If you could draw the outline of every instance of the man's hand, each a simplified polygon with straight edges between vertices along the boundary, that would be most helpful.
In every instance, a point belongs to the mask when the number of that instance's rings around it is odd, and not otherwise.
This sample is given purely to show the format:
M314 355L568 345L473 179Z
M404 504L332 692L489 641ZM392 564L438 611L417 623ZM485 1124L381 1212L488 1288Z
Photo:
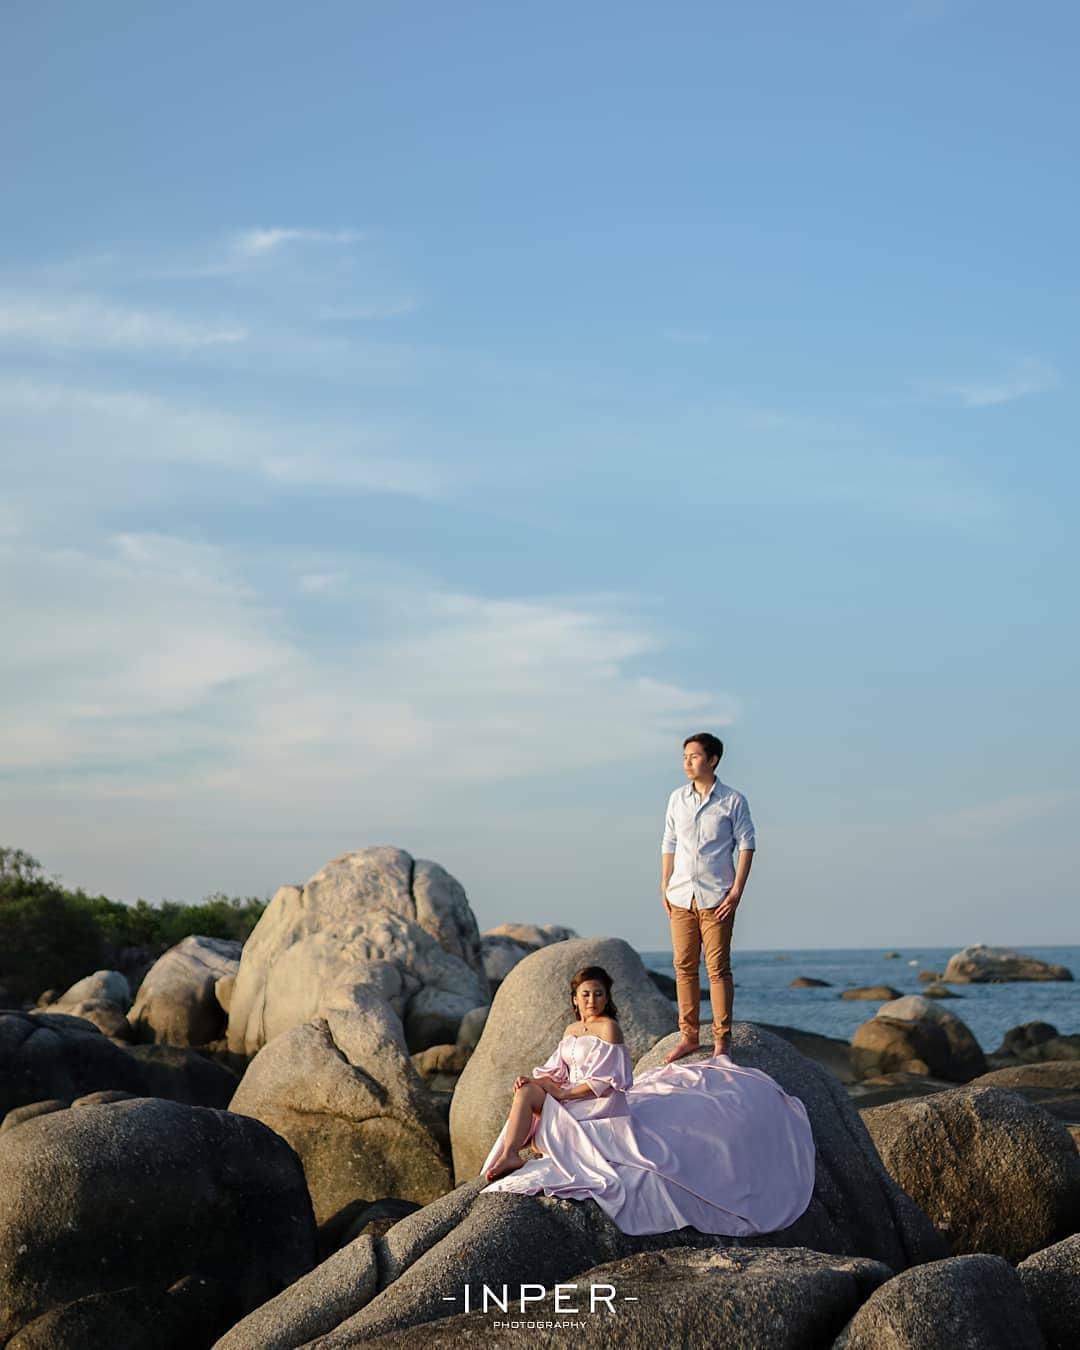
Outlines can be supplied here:
M667 890L673 876L675 857L675 853L661 854L661 879L660 888L662 901L667 917L671 918L671 906L667 898Z
M726 921L729 917L733 917L742 897L742 892L737 890L733 887L729 891L717 909L718 918L722 921Z

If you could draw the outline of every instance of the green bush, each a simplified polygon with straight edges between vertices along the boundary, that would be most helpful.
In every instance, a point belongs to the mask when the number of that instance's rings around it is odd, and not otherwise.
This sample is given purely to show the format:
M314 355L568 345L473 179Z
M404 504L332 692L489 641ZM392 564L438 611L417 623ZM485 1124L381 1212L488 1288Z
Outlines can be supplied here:
M217 893L194 905L167 900L155 906L140 898L133 906L63 887L57 879L46 877L39 862L21 849L0 847L0 984L19 999L35 998L48 987L63 989L101 966L109 949L136 946L164 950L192 934L245 941L266 906L266 899L230 897Z

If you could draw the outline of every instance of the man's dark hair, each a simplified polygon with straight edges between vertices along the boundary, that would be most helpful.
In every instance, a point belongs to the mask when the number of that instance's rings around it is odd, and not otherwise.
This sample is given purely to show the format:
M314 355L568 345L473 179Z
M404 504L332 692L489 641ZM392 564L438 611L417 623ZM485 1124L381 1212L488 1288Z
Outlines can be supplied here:
M702 732L687 737L683 744L684 749L692 742L696 742L701 745L708 758L716 757L717 762L722 758L724 749L723 742L710 732Z

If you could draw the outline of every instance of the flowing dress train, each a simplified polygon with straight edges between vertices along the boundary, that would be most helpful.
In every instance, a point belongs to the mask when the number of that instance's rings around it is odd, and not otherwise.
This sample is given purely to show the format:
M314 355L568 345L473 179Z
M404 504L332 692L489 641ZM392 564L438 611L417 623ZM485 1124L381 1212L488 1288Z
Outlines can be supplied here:
M792 1224L809 1206L815 1175L815 1146L805 1106L762 1071L736 1065L726 1056L691 1064L677 1062L646 1071L634 1081L628 1049L587 1033L564 1036L547 1062L532 1072L571 1087L588 1082L594 1096L561 1102L547 1094L529 1136L544 1156L489 1184L484 1190L595 1200L622 1231L633 1235L668 1231L689 1225L701 1232L737 1236L776 1231ZM501 1153L506 1133L505 1124L481 1170L485 1172Z

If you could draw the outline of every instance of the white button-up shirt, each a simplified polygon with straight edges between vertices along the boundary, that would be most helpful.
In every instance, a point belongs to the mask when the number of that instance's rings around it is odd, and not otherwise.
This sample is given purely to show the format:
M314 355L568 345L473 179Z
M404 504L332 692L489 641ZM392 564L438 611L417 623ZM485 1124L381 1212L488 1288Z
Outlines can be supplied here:
M667 900L672 905L687 909L695 898L700 909L717 907L735 881L734 850L755 849L755 833L747 801L741 793L717 779L704 799L697 794L692 783L673 791L668 802L661 854L675 854L673 873L667 889Z

